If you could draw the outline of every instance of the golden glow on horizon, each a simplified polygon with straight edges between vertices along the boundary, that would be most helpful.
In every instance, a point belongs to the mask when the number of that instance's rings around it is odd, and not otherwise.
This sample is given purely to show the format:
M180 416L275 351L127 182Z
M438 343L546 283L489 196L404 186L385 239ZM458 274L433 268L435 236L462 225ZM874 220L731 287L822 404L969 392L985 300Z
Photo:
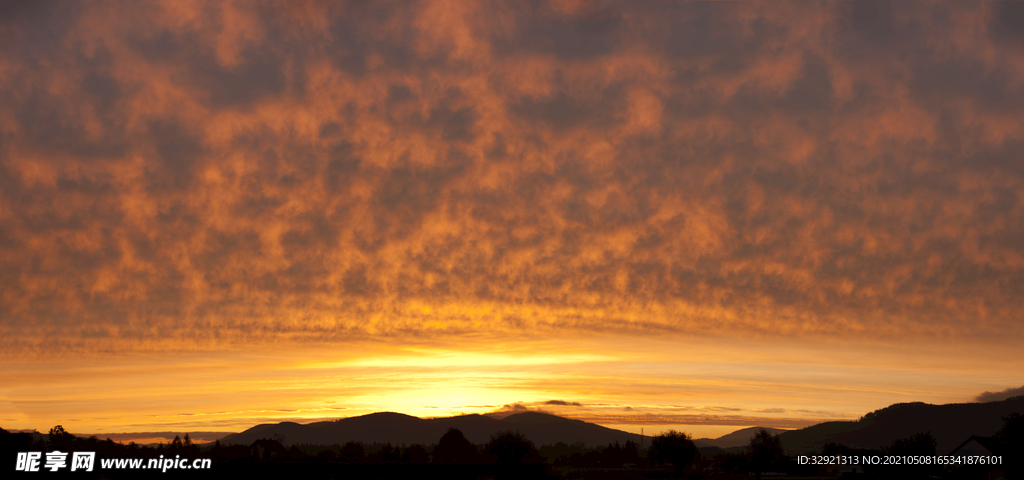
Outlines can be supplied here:
M422 417L494 412L521 403L521 408L537 409L631 431L657 425L710 434L757 424L791 429L827 420L854 419L875 408L899 401L960 402L1013 380L1016 372L982 371L1003 353L961 360L957 369L943 369L945 385L935 386L933 376L915 365L897 368L901 354L889 348L871 349L779 342L768 346L749 341L730 346L697 342L688 349L679 348L687 339L646 339L642 344L609 339L515 343L510 354L467 345L463 350L352 344L341 361L330 361L339 354L328 349L304 349L270 355L230 352L187 358L125 357L116 361L85 360L69 370L46 364L16 364L0 378L4 385L19 385L4 390L0 421L7 428L33 428L44 430L57 423L76 432L239 431L256 424L285 421L308 422L390 410ZM957 355L955 349L910 354L920 362L935 362ZM526 351L535 351L534 363L517 365L513 362ZM578 355L585 352L615 351L615 355ZM111 416L110 404L122 405ZM452 359L468 359L461 365ZM950 391L948 384L962 386Z

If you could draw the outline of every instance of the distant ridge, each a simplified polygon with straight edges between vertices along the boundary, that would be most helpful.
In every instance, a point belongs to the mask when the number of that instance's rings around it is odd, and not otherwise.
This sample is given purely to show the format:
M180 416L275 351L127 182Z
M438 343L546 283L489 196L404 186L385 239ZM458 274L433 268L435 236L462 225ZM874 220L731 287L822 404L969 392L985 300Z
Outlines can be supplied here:
M350 441L369 443L416 444L430 445L436 443L449 428L459 428L470 442L480 444L487 442L493 434L506 430L518 430L537 445L584 442L591 446L601 446L616 442L623 443L629 439L640 444L640 435L613 429L581 421L538 412L527 412L510 415L500 420L483 415L469 415L441 418L424 419L394 412L380 412L367 415L342 419L335 421L317 422L304 425L290 422L258 425L239 433L226 436L219 441L223 444L249 444L263 438L282 438L286 446L297 444L343 444Z
M237 434L228 435L220 440L224 444L249 444L261 438L283 438L285 444L341 444L351 441L402 444L434 444L450 427L459 428L472 443L485 443L493 434L503 430L518 430L538 445L583 442L590 446L604 446L615 442L640 441L639 435L580 421L538 412L524 412L497 419L484 415L469 415L443 418L423 419L394 412L382 412L363 416L303 425L289 422L259 425ZM858 421L842 421L826 422L801 429L789 431L767 428L770 432L780 435L784 449L789 453L819 452L826 443L837 443L853 448L877 449L889 445L895 440L923 432L931 432L937 441L937 454L946 454L973 435L990 436L1003 425L1002 418L1014 412L1024 413L1024 397L1016 397L996 402L935 405L918 402L895 404L868 414ZM739 430L715 439L695 439L694 443L703 448L737 449L746 446L759 427L751 427Z
M919 402L895 404L868 414L858 421L827 422L780 434L783 446L787 452L819 452L825 443L837 443L853 448L875 449L889 445L896 439L905 438L920 432L930 432L937 439L937 454L946 454L973 435L990 436L1003 425L1002 418L1014 412L1024 413L1024 395L996 402L934 405Z
M749 427L732 432L716 439L704 438L692 440L699 447L718 447L723 449L733 447L746 446L750 444L751 438L755 435L757 431L763 428L771 433L776 435L788 432L788 430L765 427Z

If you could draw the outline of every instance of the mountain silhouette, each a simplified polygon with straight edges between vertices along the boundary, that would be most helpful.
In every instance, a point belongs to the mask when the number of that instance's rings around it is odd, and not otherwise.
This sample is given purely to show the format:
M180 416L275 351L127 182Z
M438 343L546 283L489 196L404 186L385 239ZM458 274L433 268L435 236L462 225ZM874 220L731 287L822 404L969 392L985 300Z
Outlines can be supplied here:
M707 438L703 438L692 440L699 447L718 447L723 449L733 447L748 446L753 436L762 428L773 434L781 434L789 431L788 430L764 427L750 427L735 431L715 439Z
M941 455L948 453L973 435L988 437L1002 426L1004 417L1014 412L1024 412L1024 395L996 402L934 405L919 402L895 404L868 414L857 421L826 422L801 429L782 433L780 437L786 452L820 452L823 445L830 443L837 443L853 448L877 449L890 444L895 440L923 432L931 432L937 442L936 452Z
M584 442L591 447L629 440L640 443L640 435L539 412L524 412L497 419L484 415L472 415L424 419L394 412L381 412L362 416L307 424L289 422L259 425L221 439L221 443L249 445L262 438L276 438L287 446L298 444L330 445L350 442L432 445L451 428L458 428L471 443L483 444L500 431L517 430L538 445ZM930 432L936 438L938 454L946 454L973 435L988 437L1002 426L1002 418L1014 412L1024 412L1024 396L996 402L935 405L918 402L895 404L868 414L859 420L826 422L797 430L788 431L768 428L770 432L780 435L784 449L789 453L819 452L826 443L838 443L852 448L877 449L917 433ZM698 439L694 441L699 447L714 447L732 449L746 446L759 427L741 429L716 439Z
M261 438L277 438L287 446L298 444L343 444L350 441L367 443L418 444L430 445L436 442L450 428L458 428L471 443L484 444L494 435L502 431L517 430L538 445L553 444L557 442L573 443L580 442L595 446L631 440L640 444L640 435L609 428L581 421L538 412L525 412L511 415L499 420L483 415L468 415L452 417L424 419L394 412L380 412L362 416L302 425L290 422L258 425L239 433L226 436L219 441L223 444L239 444L248 445Z
M302 439L298 443L318 444L323 445L335 443L328 434L311 428L307 425L300 424L293 422L282 422L275 424L263 424L252 427L238 434L229 435L219 440L223 444L229 444L234 443L250 445L255 441L261 439L283 439L287 441L293 439ZM236 437L238 437L238 441L227 441ZM292 441L289 445L296 442Z

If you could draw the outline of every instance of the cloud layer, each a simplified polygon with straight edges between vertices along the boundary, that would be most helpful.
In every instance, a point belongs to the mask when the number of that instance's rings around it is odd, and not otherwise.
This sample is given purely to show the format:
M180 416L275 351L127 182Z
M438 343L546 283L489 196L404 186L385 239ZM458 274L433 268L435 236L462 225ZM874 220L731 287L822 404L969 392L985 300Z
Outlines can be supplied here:
M1024 24L1017 4L622 4L614 2L451 2L242 4L175 1L142 5L121 2L12 4L0 29L0 186L0 347L10 355L58 355L62 352L147 351L379 339L415 342L439 338L549 335L553 332L841 337L921 342L1010 338L1022 335L1024 145Z

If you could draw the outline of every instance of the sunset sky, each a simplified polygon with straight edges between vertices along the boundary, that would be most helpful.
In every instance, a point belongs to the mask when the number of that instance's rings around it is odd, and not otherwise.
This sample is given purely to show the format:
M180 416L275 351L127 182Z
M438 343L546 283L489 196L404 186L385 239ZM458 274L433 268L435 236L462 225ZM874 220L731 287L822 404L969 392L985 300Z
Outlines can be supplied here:
M59 423L72 433L229 432L268 422L332 419L389 410L425 417L531 409L630 431L656 433L671 428L712 438L749 425L796 428L860 415L899 402L955 403L1024 394L1024 3L480 1L332 2L172 2L4 2L0 17L0 428L46 430Z

